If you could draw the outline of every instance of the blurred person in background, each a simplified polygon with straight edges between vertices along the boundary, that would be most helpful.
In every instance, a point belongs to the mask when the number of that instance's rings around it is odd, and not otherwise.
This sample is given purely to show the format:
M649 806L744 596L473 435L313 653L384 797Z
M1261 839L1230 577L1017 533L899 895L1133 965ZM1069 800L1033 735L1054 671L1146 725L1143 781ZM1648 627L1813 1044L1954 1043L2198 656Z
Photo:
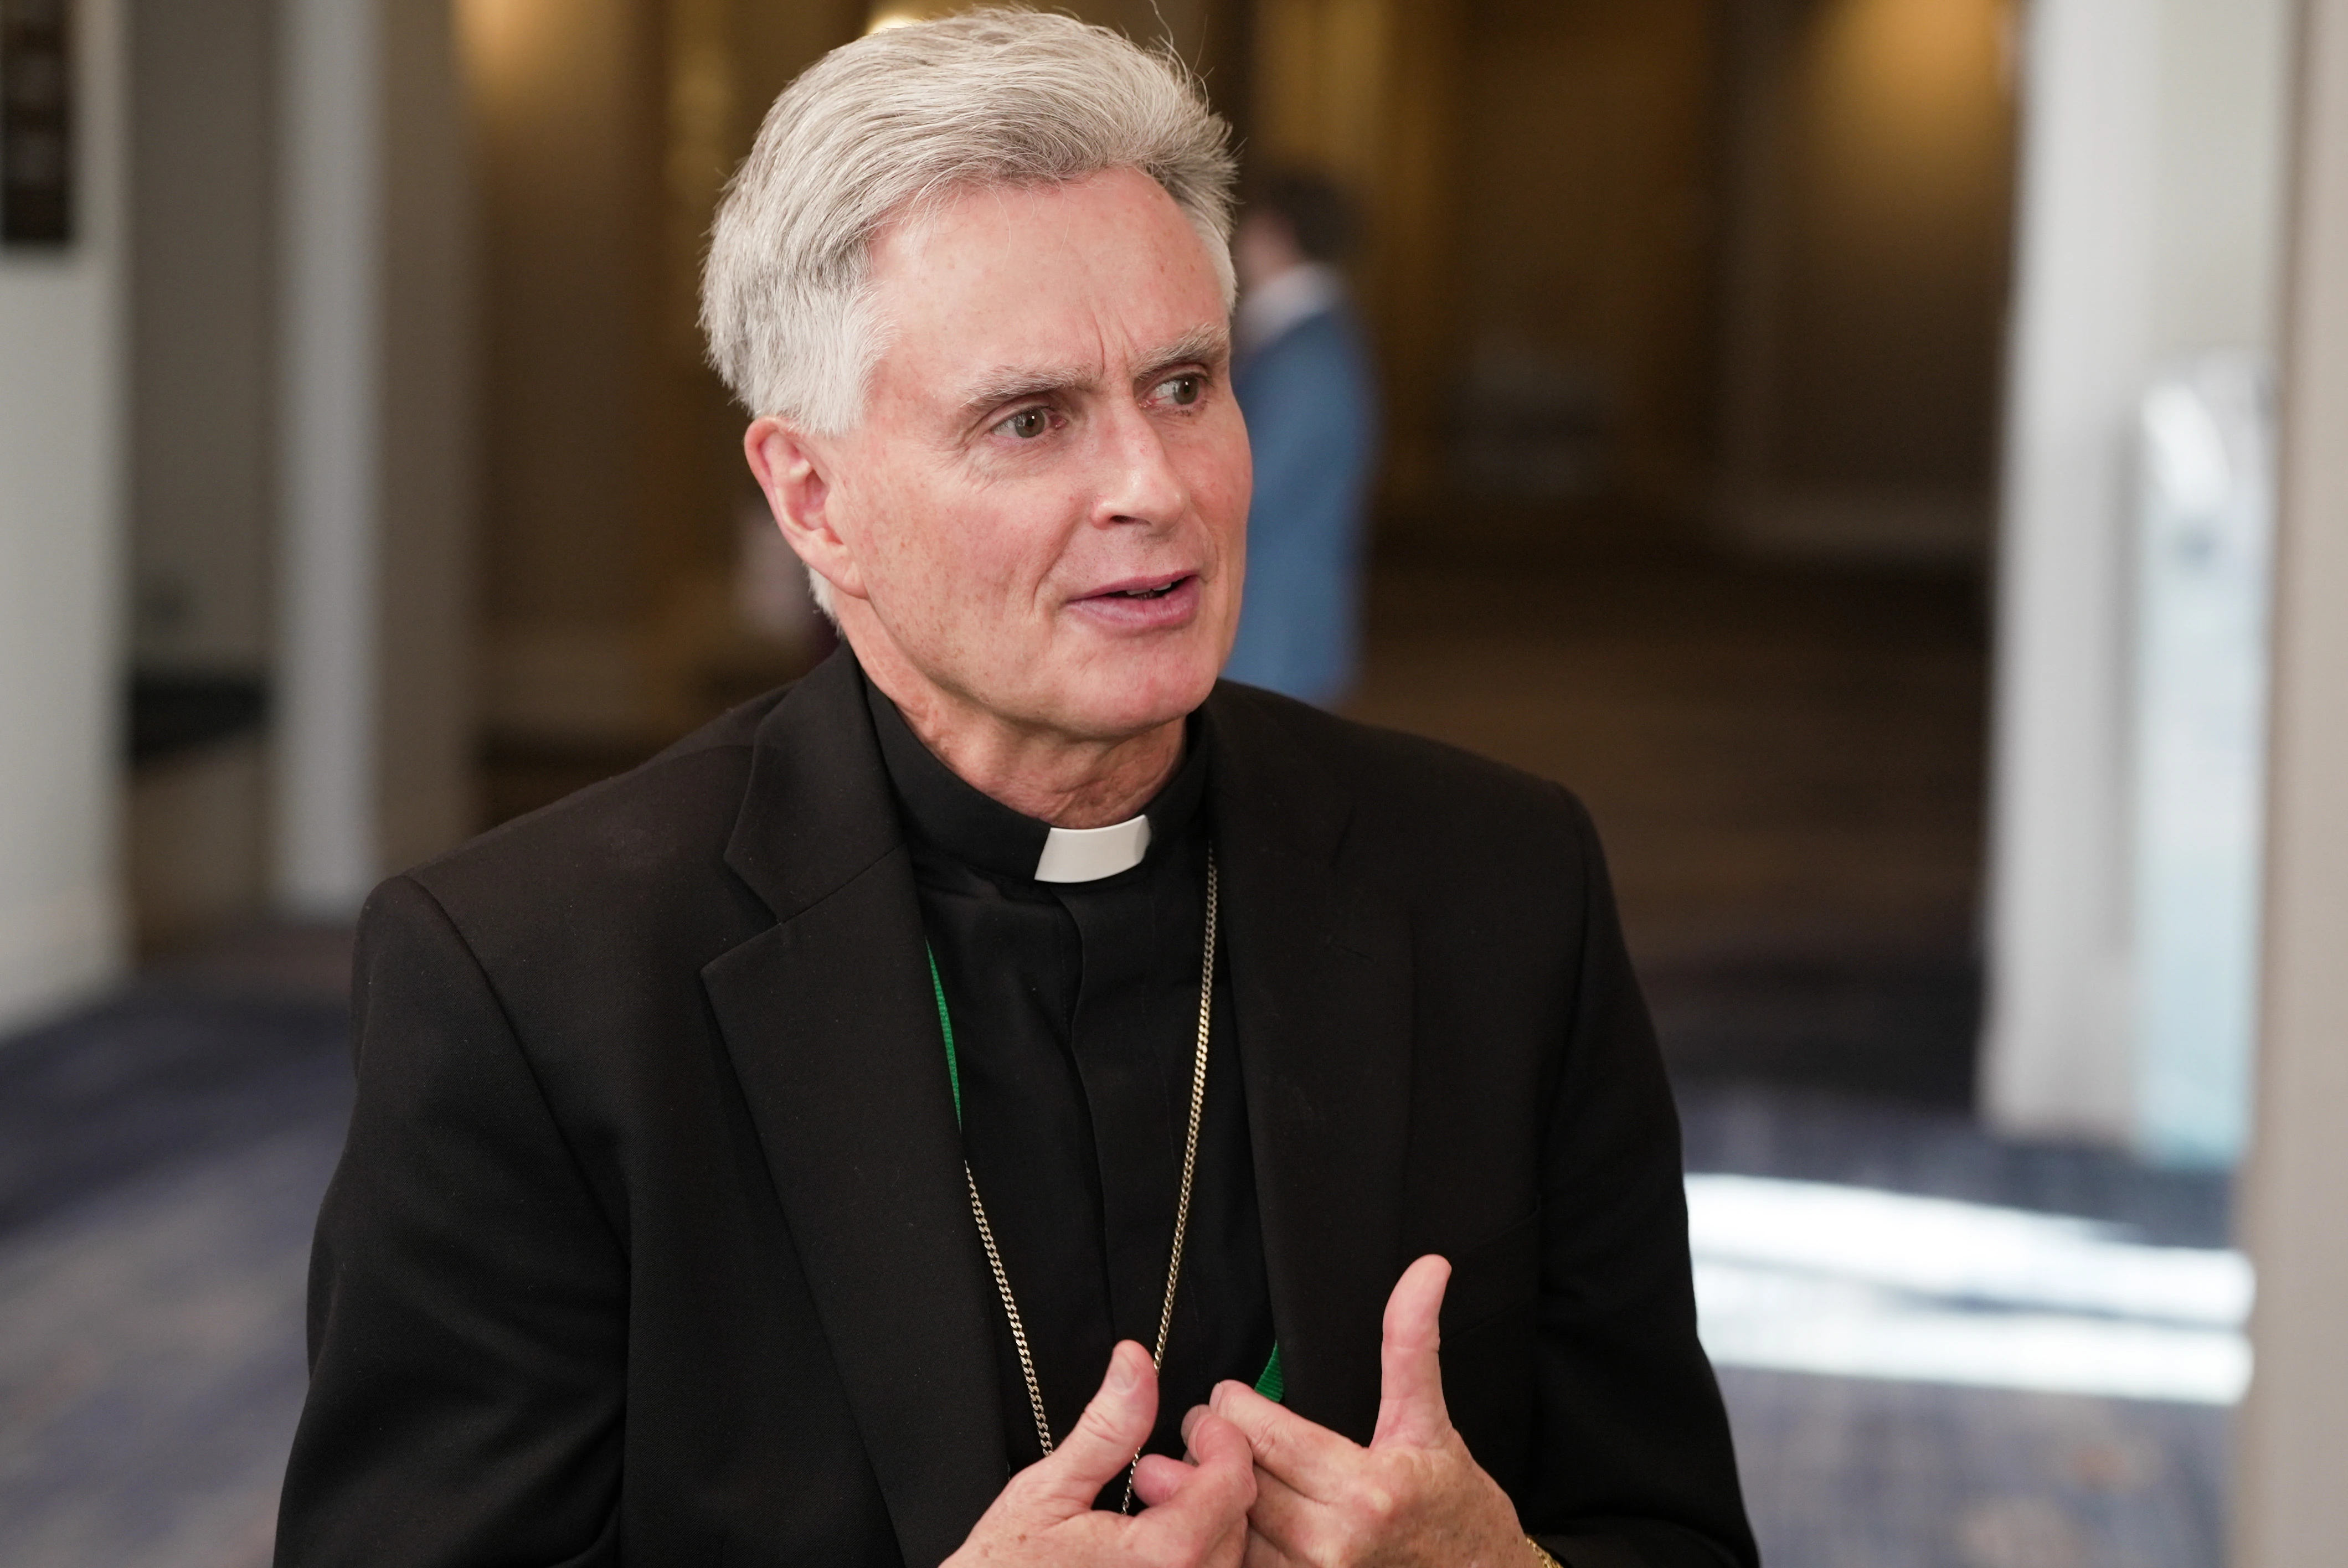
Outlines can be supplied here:
M1240 627L1226 676L1326 707L1347 696L1358 674L1366 502L1378 446L1373 366L1338 268L1353 249L1360 226L1352 202L1329 179L1306 171L1286 171L1268 179L1238 225L1233 251L1242 292L1236 321L1235 393L1245 416L1254 456L1255 485L1248 528L1248 582Z

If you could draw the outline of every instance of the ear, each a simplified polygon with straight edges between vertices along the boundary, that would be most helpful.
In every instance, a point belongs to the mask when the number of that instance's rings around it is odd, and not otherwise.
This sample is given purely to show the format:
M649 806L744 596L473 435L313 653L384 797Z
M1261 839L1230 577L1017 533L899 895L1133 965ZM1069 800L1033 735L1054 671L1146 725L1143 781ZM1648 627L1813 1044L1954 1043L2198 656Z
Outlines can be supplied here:
M745 454L785 540L804 563L830 583L837 591L861 599L861 583L851 543L838 531L837 490L831 480L837 456L832 446L778 417L767 415L753 421L744 434Z

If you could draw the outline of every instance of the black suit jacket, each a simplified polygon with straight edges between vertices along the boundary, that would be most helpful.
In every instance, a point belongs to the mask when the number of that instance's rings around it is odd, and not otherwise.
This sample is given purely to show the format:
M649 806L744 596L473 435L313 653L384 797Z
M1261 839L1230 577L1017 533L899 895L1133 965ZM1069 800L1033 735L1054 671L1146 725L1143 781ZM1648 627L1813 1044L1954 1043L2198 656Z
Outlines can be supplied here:
M922 1564L951 1553L1007 1479L985 1267L967 1207L909 857L853 666L847 657L722 719L654 760L382 886L362 918L355 990L358 1098L345 1153L321 1212L311 1282L311 1386L283 1495L280 1564ZM1752 1563L1722 1407L1694 1334L1675 1118L1586 814L1561 788L1428 743L1357 726L1250 688L1223 684L1205 707L1236 1030L1251 1126L1272 1296L1292 1409L1365 1441L1376 1417L1381 1310L1400 1268L1426 1251L1453 1260L1442 1352L1451 1413L1476 1454L1574 1568Z

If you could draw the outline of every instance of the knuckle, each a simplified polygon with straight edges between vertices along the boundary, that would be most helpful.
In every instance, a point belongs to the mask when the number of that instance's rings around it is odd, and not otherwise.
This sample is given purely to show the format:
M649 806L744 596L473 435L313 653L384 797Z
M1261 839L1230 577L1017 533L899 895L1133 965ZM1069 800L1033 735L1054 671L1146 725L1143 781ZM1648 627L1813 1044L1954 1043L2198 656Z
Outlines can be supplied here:
M1113 1447L1118 1441L1113 1420L1095 1404L1087 1406L1081 1415L1072 1436L1085 1438ZM1056 1458L1070 1446L1064 1440L1052 1457Z

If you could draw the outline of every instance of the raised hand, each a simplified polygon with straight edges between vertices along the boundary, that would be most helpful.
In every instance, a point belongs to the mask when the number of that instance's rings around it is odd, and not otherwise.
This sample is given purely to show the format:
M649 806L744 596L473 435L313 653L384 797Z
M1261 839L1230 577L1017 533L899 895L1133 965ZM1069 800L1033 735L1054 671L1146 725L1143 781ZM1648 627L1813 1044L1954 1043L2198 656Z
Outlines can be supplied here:
M1438 1317L1450 1266L1432 1255L1415 1262L1394 1287L1384 1318L1381 1405L1372 1443L1365 1449L1234 1382L1218 1385L1210 1406L1192 1411L1185 1430L1193 1448L1219 1417L1244 1434L1254 1456L1257 1485L1245 1568L1527 1568L1537 1561L1505 1492L1476 1462L1450 1422L1441 1388Z
M1147 1350L1130 1340L1117 1346L1103 1383L1074 1430L1053 1454L1014 1475L947 1564L950 1568L1010 1568L1014 1565L1060 1568L1139 1564L1154 1568L1238 1568L1248 1545L1247 1511L1256 1493L1249 1442L1226 1422L1206 1415L1188 1435L1191 1463L1150 1455L1142 1460L1135 1482L1145 1510L1132 1518L1092 1509L1103 1487L1121 1476L1152 1430L1158 1404L1157 1378Z

